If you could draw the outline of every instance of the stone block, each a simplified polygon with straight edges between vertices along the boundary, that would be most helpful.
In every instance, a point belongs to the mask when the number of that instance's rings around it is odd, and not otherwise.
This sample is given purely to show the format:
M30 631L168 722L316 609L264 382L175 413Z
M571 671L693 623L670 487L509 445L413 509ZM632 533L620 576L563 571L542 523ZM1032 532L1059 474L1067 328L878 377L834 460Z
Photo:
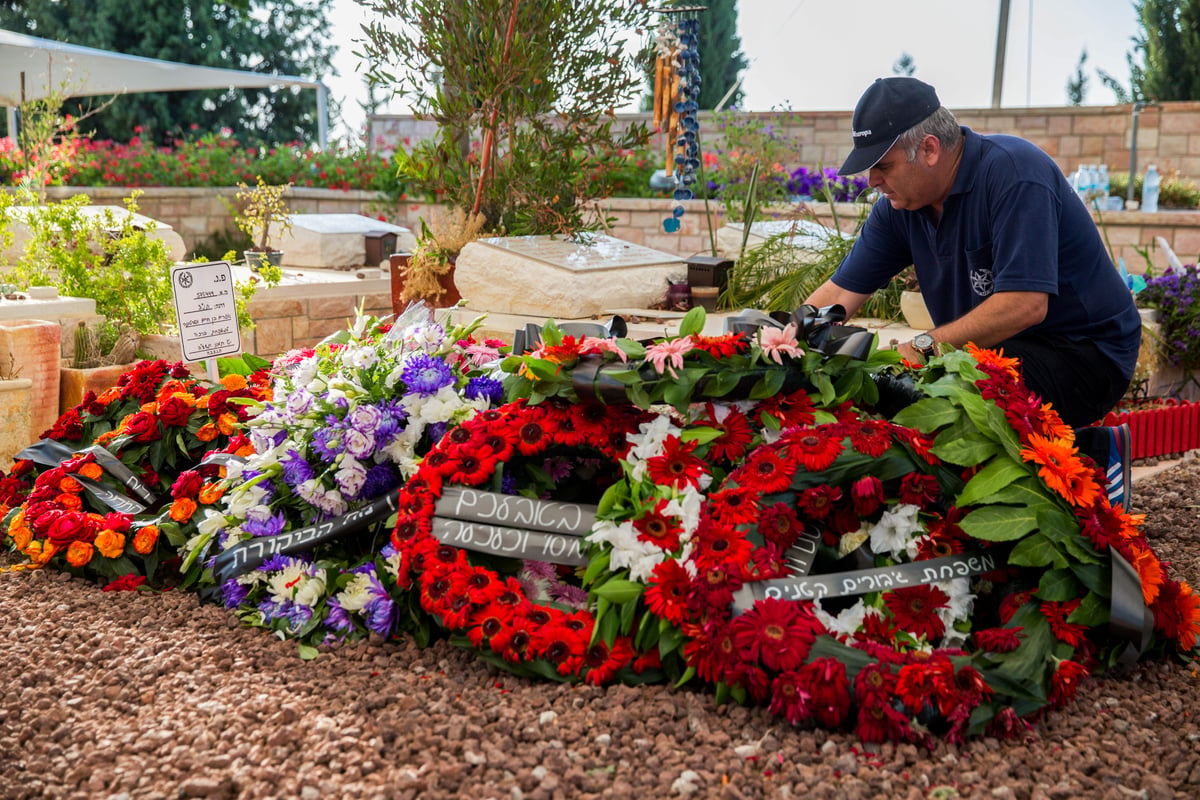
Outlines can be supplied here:
M255 340L254 345L256 353L265 357L269 355L273 356L287 351L293 348L292 325L291 319L286 318L258 320L255 330Z
M63 367L60 372L60 388L58 413L61 414L80 403L89 390L98 395L116 385L121 376L132 367L132 363L81 369Z
M14 263L21 257L31 236L30 219L36 219L39 207L31 206L14 206L8 210L8 218L13 239L11 243L0 252L0 256L6 263ZM144 229L153 224L154 229L149 238L161 240L165 244L169 258L173 261L179 261L184 259L187 249L181 236L172 226L140 214L132 214L132 222L135 227ZM111 214L115 230L130 213L127 208L116 206L94 205L80 206L80 214L86 218L105 218L105 214Z
M34 403L30 422L35 436L51 427L59 416L59 411L62 327L57 322L34 319L0 320L0 362L5 372L12 376L31 380Z
M283 251L282 263L283 267L326 268L347 268L363 266L365 262L366 234L382 232L396 236L395 252L410 252L416 245L415 236L408 229L359 214L347 213L326 213L310 214L299 213L290 215L292 227L285 235L270 237L271 246ZM383 253L382 258L386 259L390 253Z
M667 280L687 273L682 258L603 235L589 237L589 243L577 243L560 237L532 236L480 239L465 246L456 261L455 284L471 308L497 313L510 313L561 319L578 319L604 313L607 309L645 307L664 298Z
M336 295L323 297L312 297L309 301L309 316L313 319L324 319L335 318L340 320L354 317L357 304L353 295Z

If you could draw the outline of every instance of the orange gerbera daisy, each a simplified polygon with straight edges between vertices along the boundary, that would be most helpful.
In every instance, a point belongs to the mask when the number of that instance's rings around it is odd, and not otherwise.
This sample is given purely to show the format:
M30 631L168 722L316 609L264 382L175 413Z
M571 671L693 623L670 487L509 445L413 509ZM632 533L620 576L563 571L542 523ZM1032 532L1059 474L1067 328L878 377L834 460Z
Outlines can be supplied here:
M1138 572L1141 584L1145 605L1150 606L1158 596L1164 577L1160 561L1149 548L1135 551L1132 565Z
M1058 439L1051 439L1035 434L1030 434L1026 447L1021 450L1023 460L1040 464L1038 474L1052 490L1073 502L1073 498L1086 494L1089 487L1075 480L1085 474L1085 469L1075 453L1075 449L1071 443Z
M1074 430L1063 422L1058 413L1049 402L1041 405L1041 419L1042 435L1048 438L1061 440L1074 443Z
M122 390L118 387L113 387L106 390L97 396L97 402L103 405L108 405L113 401L119 399Z
M989 366L1006 372L1014 379L1018 377L1017 367L1020 363L1019 359L1012 357L1004 357L1002 348L994 350L979 347L972 342L968 342L965 347L966 351L982 366Z

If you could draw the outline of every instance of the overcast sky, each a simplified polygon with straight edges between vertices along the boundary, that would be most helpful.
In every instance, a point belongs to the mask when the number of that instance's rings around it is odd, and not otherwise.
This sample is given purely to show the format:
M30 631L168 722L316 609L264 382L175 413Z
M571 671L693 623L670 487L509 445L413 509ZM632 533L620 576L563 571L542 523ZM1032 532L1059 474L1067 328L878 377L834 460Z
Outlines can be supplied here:
M789 108L796 111L852 108L859 95L875 77L891 75L893 63L906 51L916 63L915 76L934 85L943 103L952 108L985 107L991 104L1000 0L739 0L739 32L750 66L745 73L743 107L750 111ZM1126 55L1139 28L1132 0L1011 0L1002 100L1004 106L1066 105L1066 86L1085 47L1088 53L1087 69L1090 79L1085 104L1102 106L1116 101L1095 75L1098 67L1129 85ZM340 49L335 65L342 75L326 80L332 94L343 102L343 116L355 131L363 124L358 104L366 96L351 42L360 36L365 13L353 0L335 0L334 34ZM394 103L387 110L403 114L404 106Z

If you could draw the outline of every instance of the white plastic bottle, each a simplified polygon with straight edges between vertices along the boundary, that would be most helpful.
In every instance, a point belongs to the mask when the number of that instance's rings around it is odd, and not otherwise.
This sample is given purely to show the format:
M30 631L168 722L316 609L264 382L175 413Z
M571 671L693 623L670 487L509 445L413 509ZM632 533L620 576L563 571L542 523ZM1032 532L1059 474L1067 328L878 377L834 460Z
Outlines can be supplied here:
M1109 172L1108 168L1106 164L1101 164L1099 167L1098 189L1102 198L1107 198L1110 192L1111 186Z
M1143 182L1142 195L1140 210L1146 212L1158 212L1158 201L1160 185L1160 178L1155 165L1148 165Z

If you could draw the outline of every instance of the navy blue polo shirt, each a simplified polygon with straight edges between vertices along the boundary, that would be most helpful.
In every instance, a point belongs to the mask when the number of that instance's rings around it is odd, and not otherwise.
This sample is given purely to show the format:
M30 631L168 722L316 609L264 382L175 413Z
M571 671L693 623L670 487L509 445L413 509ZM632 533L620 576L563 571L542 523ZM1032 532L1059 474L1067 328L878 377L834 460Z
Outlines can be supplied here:
M1097 226L1055 162L1042 149L1016 136L978 134L963 126L964 150L951 192L944 202L941 220L936 223L929 207L917 211L895 210L885 198L876 202L852 250L832 276L835 284L852 292L869 294L885 286L904 266L914 265L927 307L936 324L944 324L964 315L996 291L1033 291L1049 294L1048 316L1028 331L1092 340L1121 370L1126 379L1132 377L1140 346L1141 322L1130 293L1108 255Z

